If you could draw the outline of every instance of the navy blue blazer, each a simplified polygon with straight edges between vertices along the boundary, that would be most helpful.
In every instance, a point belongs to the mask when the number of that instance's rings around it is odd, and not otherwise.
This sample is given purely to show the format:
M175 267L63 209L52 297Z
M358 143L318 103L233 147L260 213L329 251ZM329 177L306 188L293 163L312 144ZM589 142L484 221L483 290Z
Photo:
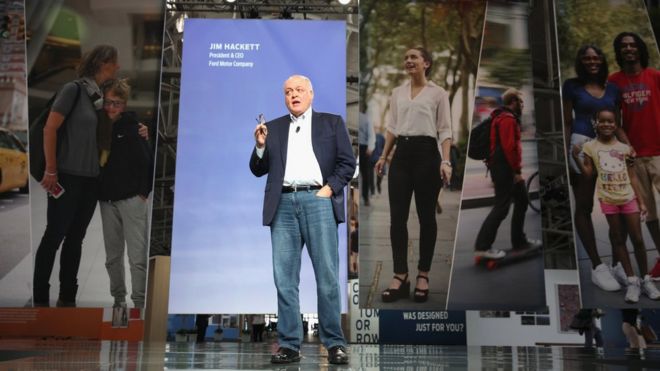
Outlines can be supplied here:
M347 130L341 117L337 115L312 111L312 144L314 153L319 164L323 179L323 183L329 185L333 191L332 202L335 219L338 223L345 222L344 199L344 188L352 178L355 171L356 163ZM276 212L281 195L286 164L289 129L291 120L289 114L265 123L268 130L266 141L265 151L262 158L257 157L256 148L252 151L249 165L253 174L258 177L268 174L265 190L263 210L263 225L270 225Z

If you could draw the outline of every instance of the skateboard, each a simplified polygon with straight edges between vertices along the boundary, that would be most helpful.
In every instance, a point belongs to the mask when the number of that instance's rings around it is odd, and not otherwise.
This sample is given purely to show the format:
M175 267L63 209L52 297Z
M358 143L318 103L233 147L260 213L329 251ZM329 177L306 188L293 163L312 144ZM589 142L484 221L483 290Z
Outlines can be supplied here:
M505 251L506 255L500 259L496 259L479 256L475 256L475 265L483 265L489 270L493 270L501 266L503 266L517 262L529 259L534 257L542 252L542 247L530 247L525 249L515 250L517 251L511 250Z

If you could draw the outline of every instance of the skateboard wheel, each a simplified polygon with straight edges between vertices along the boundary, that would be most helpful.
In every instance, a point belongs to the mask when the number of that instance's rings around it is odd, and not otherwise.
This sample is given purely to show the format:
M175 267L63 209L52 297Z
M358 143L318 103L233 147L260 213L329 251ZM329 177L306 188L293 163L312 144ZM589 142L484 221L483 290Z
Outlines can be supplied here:
M496 268L497 267L497 263L494 261L489 261L487 264L487 268L490 270L492 270Z
M474 258L474 262L476 266L477 265L481 263L481 258L483 257L479 256L475 256Z

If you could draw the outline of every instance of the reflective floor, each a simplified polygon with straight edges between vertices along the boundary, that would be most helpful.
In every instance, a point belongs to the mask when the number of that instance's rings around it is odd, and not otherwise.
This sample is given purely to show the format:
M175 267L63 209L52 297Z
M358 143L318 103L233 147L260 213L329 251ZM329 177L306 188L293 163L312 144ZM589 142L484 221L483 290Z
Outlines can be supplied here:
M352 345L349 349L351 356L350 364L343 366L330 365L327 361L325 351L319 344L304 344L302 351L303 357L300 363L281 366L269 364L270 355L273 350L274 344L216 343L172 343L146 344L134 342L58 340L18 340L0 339L0 370L117 370L240 369L252 370L267 369L290 370L379 370L581 370L649 370L660 369L660 349L648 349L642 354L621 349L587 350L577 347L485 347L439 346L375 345Z

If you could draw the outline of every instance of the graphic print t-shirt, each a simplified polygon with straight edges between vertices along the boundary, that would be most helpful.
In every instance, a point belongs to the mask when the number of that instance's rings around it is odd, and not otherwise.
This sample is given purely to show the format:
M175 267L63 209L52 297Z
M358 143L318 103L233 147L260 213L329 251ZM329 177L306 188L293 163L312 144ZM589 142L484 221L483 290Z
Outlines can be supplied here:
M594 139L584 144L583 149L584 153L592 159L597 171L597 180L596 187L598 199L608 204L617 205L624 204L634 199L635 195L630 180L626 163L627 158L630 157L631 147L623 143L617 141L611 144L605 144Z
M636 75L628 75L620 71L610 75L609 80L618 86L621 94L621 104L623 115L623 128L638 156L647 157L660 155L660 71L650 68L646 68Z

